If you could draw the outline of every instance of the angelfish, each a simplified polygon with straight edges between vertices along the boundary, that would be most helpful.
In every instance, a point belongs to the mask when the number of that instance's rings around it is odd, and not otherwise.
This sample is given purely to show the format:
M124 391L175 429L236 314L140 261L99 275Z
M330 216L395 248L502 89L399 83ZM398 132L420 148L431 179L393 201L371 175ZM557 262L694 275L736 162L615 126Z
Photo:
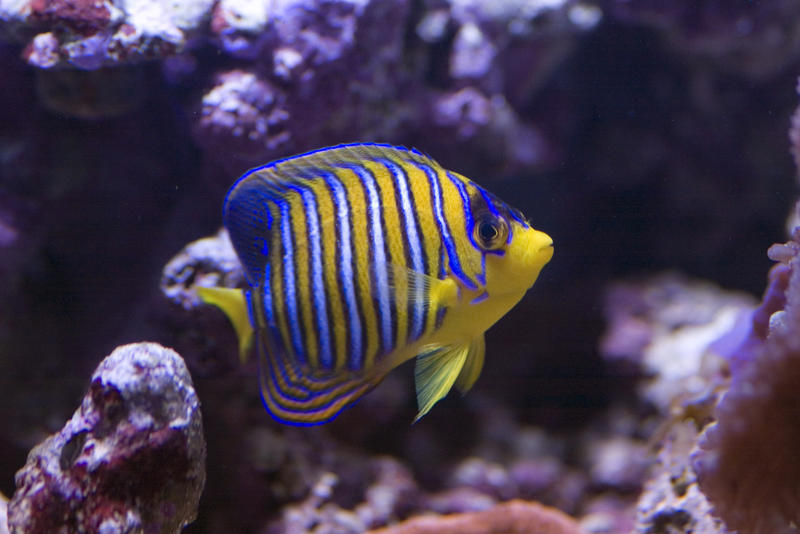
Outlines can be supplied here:
M394 368L415 356L415 380L419 419L454 386L465 394L479 377L484 361L484 333L522 298L553 254L552 238L533 228L521 213L467 178L447 170L417 150L379 144L353 144L330 147L273 162L246 172L227 192L222 217L246 276L247 289L198 288L201 299L224 310L237 332L243 360L253 344L259 356L261 395L267 411L280 422L303 425L327 423L373 388Z

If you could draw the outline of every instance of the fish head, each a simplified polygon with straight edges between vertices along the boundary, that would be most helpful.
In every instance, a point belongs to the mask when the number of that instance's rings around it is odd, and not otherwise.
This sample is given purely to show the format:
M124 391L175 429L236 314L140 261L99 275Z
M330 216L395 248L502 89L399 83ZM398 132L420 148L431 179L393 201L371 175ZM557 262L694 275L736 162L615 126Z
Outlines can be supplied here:
M486 291L491 295L499 295L525 292L534 284L541 270L552 258L554 251L552 238L548 234L512 220L509 225L512 237L502 249L504 254L486 255Z
M534 284L541 270L551 259L554 251L552 238L545 233L532 227L528 220L518 211L484 190L480 190L485 203L474 203L479 207L473 215L472 240L482 250L485 273L485 291L490 296L515 294L521 296Z

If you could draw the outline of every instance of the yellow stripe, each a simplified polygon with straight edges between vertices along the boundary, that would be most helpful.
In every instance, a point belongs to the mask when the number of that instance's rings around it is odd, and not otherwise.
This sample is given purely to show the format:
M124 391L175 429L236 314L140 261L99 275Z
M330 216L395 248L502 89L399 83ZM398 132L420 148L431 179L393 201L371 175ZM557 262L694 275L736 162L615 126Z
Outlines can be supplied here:
M474 248L467 233L467 223L464 212L465 208L464 202L455 184L448 178L444 169L437 167L436 172L442 191L442 199L445 215L456 249L456 253L460 262L463 273L471 279L475 281L476 274L481 272L481 253ZM458 175L453 174L459 179Z
M289 211L292 223L294 242L294 255L296 278L296 286L298 293L298 308L301 314L301 318L304 328L303 334L305 343L307 360L311 368L319 368L319 354L316 330L312 313L313 305L310 287L310 256L305 211L300 193L294 192L288 192L284 198L290 203Z
M309 180L307 184L316 197L320 225L322 235L323 268L328 307L333 324L328 323L335 342L334 360L336 368L342 368L347 362L347 328L342 301L341 290L337 276L337 266L336 255L337 241L335 217L335 210L331 194L323 180Z
M352 244L355 261L356 292L360 305L363 320L362 329L365 333L366 341L364 345L363 362L372 361L377 351L378 343L378 336L377 317L372 294L372 283L370 275L369 236L365 192L359 177L352 170L337 168L335 172L345 189L349 200L352 225ZM362 368L367 369L363 364Z
M440 258L440 252L442 241L442 237L435 219L433 208L433 201L427 176L424 171L412 164L402 160L394 160L399 164L403 166L409 178L409 185L414 201L427 262L427 274L435 278L439 278ZM425 334L434 330L437 309L430 308L428 312L426 324L424 328Z
M405 250L405 232L401 225L401 217L397 203L392 175L384 165L369 161L363 165L374 174L379 188L385 224L385 240L389 250L389 262L394 265L401 266L407 265ZM396 335L394 343L394 352L406 345L408 332L408 291L406 278L401 276L394 279L391 285L392 297L394 304L394 323L396 330ZM388 268L390 274L394 271Z

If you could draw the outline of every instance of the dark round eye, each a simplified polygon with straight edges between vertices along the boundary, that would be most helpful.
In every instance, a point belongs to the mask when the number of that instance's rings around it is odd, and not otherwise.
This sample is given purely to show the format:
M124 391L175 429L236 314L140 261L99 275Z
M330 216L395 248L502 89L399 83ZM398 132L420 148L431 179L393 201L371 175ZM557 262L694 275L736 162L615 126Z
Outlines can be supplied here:
M475 226L475 238L479 245L488 250L493 250L501 247L505 244L505 240L507 235L507 227L505 222L491 214L485 214L477 219Z

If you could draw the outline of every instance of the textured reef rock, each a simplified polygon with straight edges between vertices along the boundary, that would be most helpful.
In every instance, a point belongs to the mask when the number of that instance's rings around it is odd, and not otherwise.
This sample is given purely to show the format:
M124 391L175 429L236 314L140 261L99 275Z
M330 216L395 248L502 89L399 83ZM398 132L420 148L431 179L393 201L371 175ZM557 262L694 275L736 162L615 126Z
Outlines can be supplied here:
M167 264L163 269L160 289L169 301L187 310L196 308L200 303L195 291L196 287L238 287L244 283L244 276L238 259L225 229L221 229L216 235L190 243L171 260Z
M691 465L690 454L696 445L697 439L697 427L695 421L685 421L673 425L662 440L662 447L659 453L657 465L638 502L634 533L641 534L681 533L708 534L729 534L722 522L712 514L712 506L698 485L696 474Z
M747 343L742 346L738 361L733 365L730 387L715 408L714 414L716 421L705 429L700 441L700 448L693 458L700 485L714 506L714 513L723 518L731 530L744 534L767 532L780 534L797 532L800 519L798 484L800 477L800 461L795 453L800 447L800 428L798 421L797 385L800 381L800 254L800 229L796 229L791 242L770 248L771 259L781 262L773 268L764 302L754 321L753 336L762 343Z
M310 490L309 495L301 503L288 506L284 509L281 519L268 526L266 530L271 534L300 534L311 531L321 533L360 533L372 527L392 522L407 512L419 492L410 472L396 461L388 458L376 458L369 462L369 471L374 477L364 493L364 500L354 506L351 510L345 509L331 501L333 490L339 478L333 472L323 472Z
M375 534L524 534L530 533L545 534L583 534L584 532L573 520L558 510L533 503L521 501L510 501L496 506L484 511L437 517L429 516L414 518L395 526L372 531Z
M86 1L57 0L44 2L38 1L9 1L0 2L0 21L4 21L5 31L17 36L30 38L23 54L30 64L42 68L69 66L90 70L146 59L151 59L173 54L183 49L198 30L204 27L210 10L215 2L211 0L185 0L167 3L138 0L121 2L112 0Z
M610 285L606 297L606 315L608 319L608 328L600 343L601 352L610 363L629 366L650 379L642 384L642 397L665 414L669 414L676 402L701 395L706 392L715 375L718 361L714 355L737 347L750 331L749 323L757 301L745 293L726 291L709 282L689 280L676 274L663 274L640 282L621 282Z
M770 248L769 256L779 263L770 271L768 287L758 308L742 295L722 291L706 284L689 283L670 277L655 278L648 283L618 284L609 291L610 328L602 344L606 357L640 365L642 374L650 378L641 391L645 401L669 417L654 436L661 445L658 462L640 498L637 509L636 533L649 534L664 532L697 532L720 534L794 533L800 520L797 482L800 478L800 466L794 453L800 445L797 417L796 386L800 377L800 231L796 229L790 242Z
M221 165L238 168L341 140L371 139L413 142L446 158L461 159L464 170L488 164L505 171L539 166L551 160L548 137L520 112L574 48L580 34L593 29L602 18L602 11L594 5L574 0L504 2L495 4L469 0L415 4L406 0L253 0L184 0L166 3L147 1L0 1L0 37L24 44L23 59L40 70L37 81L42 102L54 111L85 118L114 117L136 109L143 91L142 70L131 66L146 60L163 59L163 73L168 82L184 82L199 73L205 80L208 66L199 64L197 57L204 44L216 47L226 56L214 68L213 83L204 90L193 127L196 141ZM469 147L453 150L453 138ZM233 57L236 68L227 67Z
M205 445L199 404L186 366L175 352L152 343L141 343L119 347L100 364L92 377L91 386L80 407L62 430L34 448L29 455L27 465L16 474L16 491L8 507L8 521L12 532L178 532L195 518L199 498L205 482Z

